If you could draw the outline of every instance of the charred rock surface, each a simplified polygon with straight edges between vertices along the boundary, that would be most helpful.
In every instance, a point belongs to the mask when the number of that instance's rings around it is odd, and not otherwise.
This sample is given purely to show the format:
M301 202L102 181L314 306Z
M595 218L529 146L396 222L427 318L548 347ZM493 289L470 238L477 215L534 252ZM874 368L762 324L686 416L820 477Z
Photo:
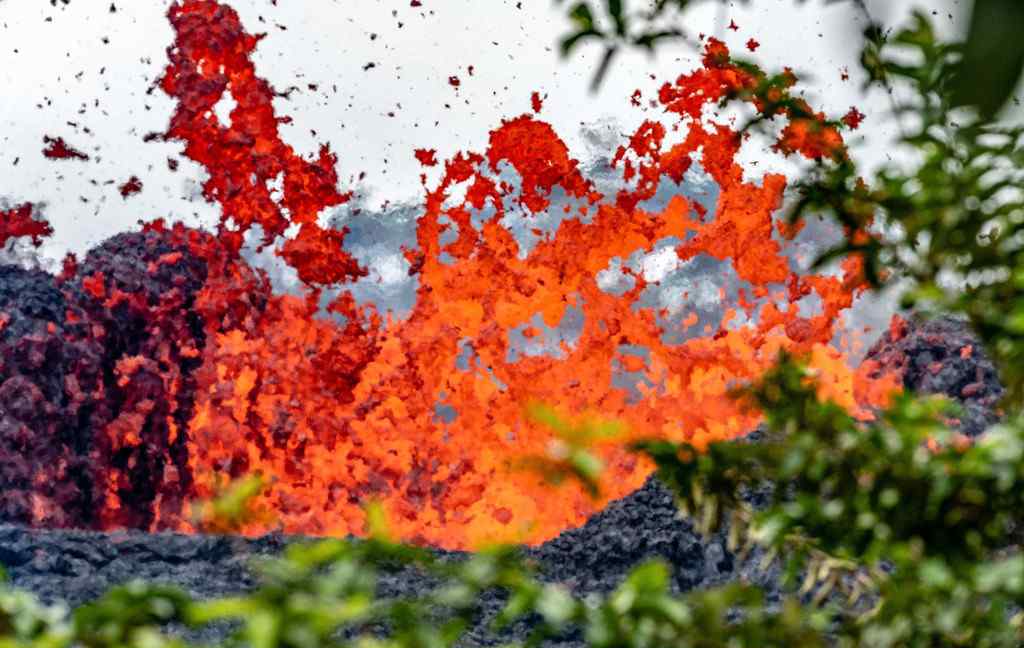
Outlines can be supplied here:
M113 586L137 579L179 586L200 599L246 591L257 584L248 566L257 557L279 554L288 543L300 540L271 535L257 539L194 535L152 534L136 531L110 533L29 529L13 526L0 526L0 559L15 586L27 589L49 602L65 601L72 606L94 599ZM702 540L687 521L680 520L670 493L652 477L641 490L610 505L581 528L567 532L540 547L524 550L546 581L562 583L579 595L613 590L631 568L647 560L661 558L673 566L675 589L686 591L740 578L765 586L770 602L778 598L777 570L759 571L755 554L742 564L725 548L725 539ZM477 624L467 633L467 645L487 645L527 636L529 623L522 623L497 638L488 627L505 600L498 591L481 599ZM406 596L421 592L432 584L421 572L404 570L382 576L379 589L382 596ZM582 638L570 634L551 645L583 645ZM451 551L438 553L456 561L463 555ZM217 638L216 628L200 638Z
M18 526L4 525L0 527L0 561L7 570L13 584L33 592L47 603L63 601L72 606L94 599L113 586L137 579L162 583L172 583L197 596L210 597L244 590L254 583L246 566L253 556L277 552L283 547L283 539L270 537L260 540L207 536L191 536L172 534L151 534L139 531L113 532L26 529Z
M120 234L109 239L90 251L66 289L80 319L79 331L83 339L93 339L104 349L104 398L96 404L105 420L93 422L95 464L104 471L96 477L112 491L96 493L98 498L116 497L121 506L107 513L102 525L147 528L152 521L152 504L159 492L166 497L182 496L188 487L187 455L183 435L172 434L170 426L185 427L191 415L195 389L192 373L199 365L206 338L202 320L193 305L208 276L206 260L195 254L190 244L195 237L211 238L194 230L160 228Z
M0 520L56 527L80 526L86 523L91 509L91 482L88 453L89 441L81 431L89 428L90 400L87 395L96 386L100 371L100 349L87 342L70 343L65 336L66 301L51 275L14 266L0 266L0 486Z
M996 407L1004 392L994 365L965 321L953 317L945 316L933 319L915 318L910 320L894 319L890 328L868 352L866 359L879 363L881 372L897 371L901 375L905 389L922 394L940 394L948 396L961 406L963 413L959 420L954 422L964 434L974 438L999 419Z
M580 528L566 531L554 539L528 552L538 561L542 573L551 580L562 583L578 593L609 592L619 585L628 572L641 563L653 559L661 559L672 565L675 590L685 591L720 583L735 578L739 569L747 579L768 584L771 574L757 574L740 565L726 548L724 537L708 541L697 534L689 522L681 518L671 492L653 476L636 492L611 504Z

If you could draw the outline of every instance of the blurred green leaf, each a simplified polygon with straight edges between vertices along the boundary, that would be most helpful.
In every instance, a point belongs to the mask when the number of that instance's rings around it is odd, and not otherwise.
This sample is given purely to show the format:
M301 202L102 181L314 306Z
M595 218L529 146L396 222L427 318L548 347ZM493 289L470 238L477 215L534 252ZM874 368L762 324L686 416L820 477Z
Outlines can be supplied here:
M606 0L607 11L615 26L615 32L621 39L627 35L629 22L624 12L622 0Z
M223 487L218 495L211 500L193 503L193 516L197 527L211 533L226 533L237 532L248 522L259 521L265 518L266 512L260 512L254 506L257 499L264 491L266 486L262 478L256 475L251 475L229 483Z
M557 484L568 478L577 479L593 497L598 497L600 476L604 469L604 463L591 449L594 444L614 438L622 433L622 424L589 417L577 423L571 423L558 414L552 407L534 402L526 408L527 419L551 429L555 436L545 456L528 457L521 463L524 467L539 471L548 481Z
M1024 64L1024 38L1020 35L1024 24L1024 3L1019 0L975 0L971 14L969 31L962 58L953 88L952 102L959 106L967 105L976 106L984 118L992 118L1006 103L1018 84Z
M587 2L579 2L570 10L569 15L570 19L574 22L579 31L594 30L594 23L593 14Z

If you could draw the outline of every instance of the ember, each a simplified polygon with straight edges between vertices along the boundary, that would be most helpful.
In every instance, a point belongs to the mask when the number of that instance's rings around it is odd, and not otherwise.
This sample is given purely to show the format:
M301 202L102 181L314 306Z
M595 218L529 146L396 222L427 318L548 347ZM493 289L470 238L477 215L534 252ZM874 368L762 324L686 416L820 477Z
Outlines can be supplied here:
M270 85L258 76L250 57L261 37L247 34L233 9L213 0L184 0L168 11L176 37L161 86L178 104L166 134L209 173L202 193L222 208L217 236L160 223L109 240L70 268L56 299L68 304L54 311L56 347L90 349L90 363L71 362L50 401L71 390L84 421L65 431L58 410L45 422L13 421L10 428L35 445L62 438L43 466L69 466L92 509L69 519L53 518L67 477L22 470L19 518L36 524L194 530L185 502L213 496L226 481L254 472L269 484L255 505L263 512L245 533L270 531L267 520L289 533L343 535L364 533L366 503L379 501L401 539L459 550L497 542L539 543L580 524L610 501L640 488L653 468L625 449L627 441L652 436L703 444L746 434L760 419L729 396L731 387L761 375L784 349L807 356L822 373L822 392L863 417L884 401L898 379L872 367L857 372L831 343L842 315L863 287L858 258L847 259L838 276L797 273L786 254L797 231L772 218L781 205L786 178L770 174L749 183L735 159L743 141L728 125L708 122L704 109L757 83L752 71L732 64L724 44L709 38L703 68L664 85L658 96L669 122L646 121L613 156L625 186L614 196L601 194L551 126L526 113L492 130L486 151L461 153L444 162L442 176L427 192L417 224L417 245L404 253L419 282L416 301L407 319L383 318L344 287L368 272L343 248L347 231L322 227L319 215L351 198L338 189L337 159L325 145L311 162L281 140ZM667 240L681 261L704 257L730 263L742 285L741 298L705 336L667 342L695 322L669 320L641 299L653 283L629 267L622 270L629 287L614 294L599 285L598 275L635 253L648 253ZM556 497L542 476L519 468L526 459L547 454L554 433L524 419L524 405L545 402L569 419L603 416L624 422L626 432L593 448L605 463L599 501L575 484L564 484ZM809 108L787 118L778 149L813 159L845 154L840 132ZM239 257L245 233L255 227L308 287L307 298L271 294L266 279ZM714 214L680 194L658 208L645 207L664 183L680 184L697 157L720 191ZM559 227L529 247L518 241L506 223L555 210L563 216ZM580 315L582 329L573 343L546 338L571 312ZM556 349L551 353L515 354L515 332ZM229 124L220 123L213 108L227 92L236 101ZM326 309L336 318L321 316L321 289L343 288ZM815 314L800 313L800 301L813 296L820 305ZM426 167L436 163L433 150L414 152ZM41 496L51 514L29 512ZM441 404L455 415L438 416Z
M62 137L58 137L52 138L48 136L44 136L44 142L47 146L43 149L43 155L50 159L74 159L88 161L89 156L67 144Z
M6 210L0 210L0 247L6 246L8 241L22 237L30 237L33 246L38 247L42 244L42 239L50 236L53 232L52 228L46 221L33 219L34 206L28 202L19 206Z
M119 192L123 198L127 198L142 191L143 185L140 179L136 176L131 176L127 181L119 186Z

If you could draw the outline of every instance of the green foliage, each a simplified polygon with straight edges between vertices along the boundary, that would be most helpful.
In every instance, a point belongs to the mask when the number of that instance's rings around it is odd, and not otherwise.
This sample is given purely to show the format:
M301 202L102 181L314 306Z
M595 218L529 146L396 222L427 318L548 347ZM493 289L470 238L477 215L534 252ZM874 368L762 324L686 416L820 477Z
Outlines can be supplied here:
M183 621L191 603L186 595L174 588L140 583L132 583L111 590L102 598L75 611L73 618L73 634L64 639L89 648L99 648L105 646L149 646L155 648L181 643L161 635L158 625Z
M66 645L72 635L71 626L67 619L67 610L61 606L45 606L38 602L31 594L13 589L4 584L0 590L0 646L7 648L31 643L42 648L55 648Z
M697 43L688 37L685 28L676 25L674 19L682 21L686 10L695 5L706 3L710 0L655 0L646 3L640 11L630 12L626 0L577 0L567 12L573 29L559 41L559 48L563 57L567 57L580 45L587 42L597 42L603 46L603 54L591 82L591 91L599 88L613 60L623 48L635 48L653 54L657 46L667 42L683 42L696 49ZM825 5L850 1L862 7L862 0L825 0ZM743 4L749 4L753 0L741 0ZM565 0L556 0L560 5ZM719 3L725 0L712 0Z
M1024 4L1016 0L975 0L961 69L955 81L953 96L954 104L960 106L971 105L976 106L984 117L991 118L1006 103L1018 84L1024 64L1024 39L1020 39L1020 27L1024 22Z
M1020 525L1024 481L1023 340L1015 316L1024 310L1021 291L1024 208L1020 191L1024 166L1023 129L992 121L991 106L965 110L961 93L972 46L939 42L925 14L917 13L909 27L886 38L878 29L867 30L862 61L871 83L883 84L893 94L895 115L905 130L900 140L909 161L887 167L870 179L862 178L850 158L826 159L799 183L800 197L790 213L793 221L825 215L842 225L848 236L818 260L818 266L847 255L861 256L867 276L877 287L900 280L906 306L966 314L996 358L1009 392L1006 420L969 446L957 441L944 422L956 413L948 402L902 395L871 424L857 423L835 404L819 402L809 372L787 357L744 396L766 414L767 438L756 443L715 444L702 456L692 448L656 442L641 444L679 495L681 506L708 533L727 523L738 544L766 546L770 556L783 556L787 573L812 608L830 610L833 632L841 644L873 646L1018 646L1024 639L1020 615L1009 616L1024 604L1024 557L1011 544ZM756 492L760 509L747 504Z
M238 532L246 522L254 521L261 514L253 509L253 501L266 488L263 481L258 475L251 475L227 484L221 489L217 497L208 502L198 502L193 505L193 515L197 528L209 533L225 533Z
M595 19L595 12L588 1L576 2L570 10L568 16L573 25L573 30L560 41L559 48L563 57L568 55L580 45L589 41L601 42L604 46L602 57L591 83L591 89L596 90L603 80L613 60L623 47L640 47L651 53L662 41L685 38L682 31L674 28L662 29L647 27L637 31L633 30L634 18L628 14L622 0L605 0L598 12L599 17L603 8L605 20ZM677 0L680 5L688 4L688 0ZM665 6L666 2L659 1L659 5ZM609 27L602 27L602 23L608 23Z
M599 494L599 477L604 468L602 460L591 451L592 446L602 440L612 439L621 434L622 426L614 421L587 419L577 423L567 421L551 408L539 403L528 406L526 418L547 428L557 437L549 448L546 456L532 457L523 462L523 467L537 471L545 476L548 481L557 484L569 478L578 480L594 498Z
M962 49L963 56L957 68L950 97L953 106L975 106L985 119L991 119L1008 101L1019 83L1024 62L1024 39L1020 38L1020 27L1024 22L1024 4L1016 0L973 0L968 38ZM641 9L631 12L627 0L576 0L567 13L572 28L559 42L562 57L567 57L582 43L597 42L603 46L603 55L591 83L592 92L600 86L614 58L624 48L640 49L650 53L665 42L683 42L696 49L698 44L688 37L685 27L687 10L697 5L715 2L724 4L726 0L647 0L639 3ZM881 29L874 23L864 0L824 0L826 5L848 2L856 7L871 25L865 32L866 52L881 35ZM865 68L870 73L879 68L866 63ZM752 4L754 0L741 0L741 4Z
M236 623L226 645L249 645L255 648L334 646L368 648L440 648L454 645L475 615L481 595L498 587L508 595L494 626L496 630L532 615L535 620L534 633L526 645L534 645L571 627L580 629L590 645L605 648L661 646L705 647L729 645L770 646L821 646L825 617L801 613L795 601L785 605L780 613L764 612L760 592L738 585L676 597L670 591L669 567L656 561L639 567L608 596L580 600L558 585L542 583L528 570L514 549L483 552L459 562L441 561L426 551L377 540L361 541L329 540L290 547L285 556L258 564L262 585L249 595L199 602L177 590L138 583L114 589L97 601L78 609L72 618L41 608L27 594L6 592L0 594L0 609L17 616L18 629L4 631L10 645L62 648L78 645L89 647L175 648L186 644L165 634L164 624L175 623L194 631L219 622ZM422 570L435 577L437 586L417 598L384 598L376 589L381 573L401 568ZM749 608L745 617L733 622L733 610Z
M1024 557L999 555L1024 504L1024 419L1015 418L993 429L967 448L953 442L943 422L949 403L903 395L872 424L861 425L835 404L819 401L811 374L786 357L747 396L766 413L767 438L754 443L715 443L702 455L689 446L650 441L640 446L658 462L660 476L678 493L681 505L709 534L728 521L737 535L785 558L787 575L805 579L801 591L811 595L811 605L828 607L841 594L846 604L830 609L837 636L866 645L1015 645L1024 638L1019 624L1007 624L1007 609L1024 604ZM762 493L761 508L747 504L748 495L770 481L779 485ZM870 611L853 604L862 601L871 605Z
M925 15L918 13L912 26L879 45L873 43L867 56L875 80L896 85L909 99L896 102L896 116L906 129L900 141L916 159L911 169L893 164L865 183L850 160L823 165L801 184L802 196L792 214L796 220L810 213L828 213L851 232L876 229L882 236L849 238L821 258L822 263L840 255L859 254L865 260L868 278L877 284L885 283L884 269L892 270L891 278L912 280L912 286L904 295L904 305L947 312L964 312L999 366L1010 393L1011 402L1019 406L1024 395L1024 227L1024 161L1024 128L988 121L974 111L956 108L953 99L963 46L938 41Z

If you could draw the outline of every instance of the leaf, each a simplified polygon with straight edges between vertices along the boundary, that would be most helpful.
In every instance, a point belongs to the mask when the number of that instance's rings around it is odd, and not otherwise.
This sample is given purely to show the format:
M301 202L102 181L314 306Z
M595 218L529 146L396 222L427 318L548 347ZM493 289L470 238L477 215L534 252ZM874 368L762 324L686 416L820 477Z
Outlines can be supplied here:
M608 71L610 64L612 60L618 52L618 46L609 46L606 49L593 78L590 87L590 92L595 93L599 88Z
M586 40L595 38L600 39L604 37L601 32L591 29L577 32L563 39L559 44L559 48L560 52L563 57L568 56L577 45Z
M248 625L246 634L251 646L255 648L273 648L279 644L279 633L281 629L280 617L268 610L256 610L248 616Z
M1007 101L1017 84L1024 64L1024 40L1021 36L1021 29L1024 24L1024 3L1019 0L976 0L972 13L969 32L958 74L954 82L953 103L958 106L976 105L984 118L991 118Z
M211 532L236 532L247 523L260 519L260 512L254 508L260 495L264 492L266 485L258 475L251 475L229 483L223 487L215 498L210 501L193 502L193 514L198 525L205 530Z
M670 574L668 566L662 561L656 560L644 563L635 569L627 578L627 586L642 592L663 592L668 589Z
M607 10L615 25L615 33L621 37L625 37L628 30L628 22L623 13L623 5L622 0L607 0Z
M560 436L565 436L571 427L562 419L554 409L547 405L542 403L532 403L527 406L527 416L529 420L540 424L550 429Z
M542 590L536 602L536 611L544 618L546 622L556 627L562 626L572 618L576 610L576 601L566 589L558 585L547 585Z
M682 31L674 29L670 29L643 33L633 41L634 45L653 51L654 46L663 40L673 38L680 38L684 35Z
M569 14L569 18L577 25L579 32L594 30L594 24L593 15L587 3L581 2L573 7Z
M374 500L367 503L365 508L366 518L366 525L369 536L374 539L385 542L389 541L391 537L387 513L380 501Z

